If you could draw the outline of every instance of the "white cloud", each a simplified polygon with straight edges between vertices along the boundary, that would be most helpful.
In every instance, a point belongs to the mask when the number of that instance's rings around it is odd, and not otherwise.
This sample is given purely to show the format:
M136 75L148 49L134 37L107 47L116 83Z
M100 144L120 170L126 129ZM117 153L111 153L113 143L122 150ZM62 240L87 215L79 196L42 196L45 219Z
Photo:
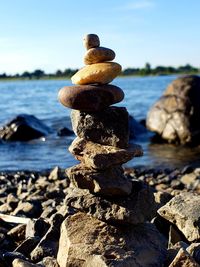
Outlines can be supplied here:
M128 3L122 7L122 9L127 10L135 10L144 9L151 8L155 6L155 3L153 1L149 0L142 0L140 1L133 1Z

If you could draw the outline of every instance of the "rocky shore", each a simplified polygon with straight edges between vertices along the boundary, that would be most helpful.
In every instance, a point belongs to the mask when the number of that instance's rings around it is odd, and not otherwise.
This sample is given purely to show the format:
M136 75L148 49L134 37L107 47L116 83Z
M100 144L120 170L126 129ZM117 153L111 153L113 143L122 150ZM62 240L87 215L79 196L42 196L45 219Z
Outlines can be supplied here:
M99 37L95 34L89 34L84 37L84 45L87 51L84 57L85 66L72 76L73 86L65 86L59 90L58 100L66 107L72 109L71 114L72 129L76 137L68 148L70 152L80 163L64 170L56 166L52 171L40 172L32 172L28 171L20 172L0 173L0 267L35 267L152 267L168 266L172 267L185 266L200 266L200 169L188 165L182 169L166 169L162 170L143 168L124 169L122 165L134 158L143 155L142 146L129 142L130 134L130 117L126 107L112 106L124 99L124 93L122 89L109 83L119 75L121 68L120 64L111 61L115 58L115 52L109 48L101 47ZM173 90L178 87L173 87L169 90L172 95L163 98L164 104L155 106L149 114L148 121L154 125L161 120L157 118L157 113L165 114L167 118L163 127L166 136L166 132L174 137L174 129L177 134L175 143L182 136L178 131L181 127L177 127L174 118L180 118L179 126L188 119L187 133L192 137L184 136L184 140L192 141L194 134L193 130L198 134L198 129L189 121L194 122L193 111L197 110L195 101L188 104L190 118L184 109L169 109L166 114L166 103L174 106ZM20 116L20 129L27 129L31 134L31 139L41 136L46 136L46 129L34 118L33 126L38 124L41 131L26 126L27 116ZM183 99L188 96L192 84L197 78L193 76L192 80L186 78L186 95L180 98L178 92L175 100L181 102L181 108L184 103ZM15 128L11 136L7 127L3 127L2 132L2 138L9 139L16 140ZM25 134L23 141L29 140ZM166 138L171 143L175 140Z
M101 205L108 205L109 201L102 203L95 202L98 207L93 204L93 209L85 206L91 205L90 195L86 193L85 201L79 202L73 197L73 192L69 193L69 180L66 175L64 170L56 167L51 171L35 172L28 171L16 172L0 172L0 266L59 266L57 262L58 252L60 246L66 246L66 242L60 239L60 226L67 218L71 218L74 213L77 217L77 211L87 211L87 214L94 214L94 209L96 218L110 216L110 221L113 228L117 223L117 218L124 215L119 213L115 212L113 207L107 208L108 214L103 214L103 209L99 209ZM134 221L141 220L141 216L149 217L149 225L155 226L154 239L164 242L166 252L162 252L163 259L158 259L157 266L161 266L161 261L164 266L199 266L200 260L200 229L199 220L200 214L199 210L200 174L200 168L194 168L191 166L187 166L182 169L167 169L163 170L153 169L125 169L126 178L135 183L136 192L142 187L142 198L146 198L145 201L151 203L151 208L149 211L145 210L145 202L140 202L140 207L134 206ZM149 241L146 235L143 245L140 243L140 251L146 249L144 243ZM176 265L176 261L180 263L183 257L184 262L190 262L190 265ZM142 230L137 232L139 240L144 238ZM135 204L139 198L139 193L133 201ZM149 247L148 253L153 253L152 248ZM153 193L154 198L153 200L149 192ZM113 209L112 214L115 218L111 218L111 209ZM144 265L134 265L137 266L147 266L143 261ZM93 223L87 227L93 227ZM181 218L181 222L177 217Z

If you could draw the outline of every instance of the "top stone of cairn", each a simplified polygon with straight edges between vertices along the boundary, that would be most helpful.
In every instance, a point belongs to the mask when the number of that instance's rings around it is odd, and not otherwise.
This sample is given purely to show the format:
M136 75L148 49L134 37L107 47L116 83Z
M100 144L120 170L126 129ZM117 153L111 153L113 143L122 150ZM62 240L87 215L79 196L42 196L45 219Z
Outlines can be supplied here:
M85 34L83 41L84 46L88 51L91 48L99 47L100 46L100 42L99 37L95 34L87 34L86 36Z

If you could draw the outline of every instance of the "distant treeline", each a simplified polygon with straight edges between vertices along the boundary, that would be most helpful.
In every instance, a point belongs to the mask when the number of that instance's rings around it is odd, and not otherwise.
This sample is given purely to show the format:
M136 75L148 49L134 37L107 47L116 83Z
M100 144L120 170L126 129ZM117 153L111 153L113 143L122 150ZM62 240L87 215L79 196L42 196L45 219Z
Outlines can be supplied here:
M200 73L200 69L192 66L189 64L184 65L186 66L180 66L176 68L171 66L158 66L154 68L152 68L150 64L148 63L147 62L143 68L127 68L122 71L121 76L131 76L135 75L136 76L156 75L160 75L181 74L196 74ZM21 74L9 75L5 73L0 74L0 79L44 79L65 78L69 78L79 70L77 69L73 69L69 68L63 71L62 70L58 70L54 73L49 74L44 72L43 70L38 69L32 72L25 71L25 72Z

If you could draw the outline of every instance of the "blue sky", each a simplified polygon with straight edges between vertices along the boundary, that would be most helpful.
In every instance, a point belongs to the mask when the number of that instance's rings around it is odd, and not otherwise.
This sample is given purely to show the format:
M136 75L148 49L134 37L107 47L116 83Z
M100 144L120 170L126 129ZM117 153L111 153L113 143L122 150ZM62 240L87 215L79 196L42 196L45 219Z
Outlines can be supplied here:
M115 61L121 64L123 68L132 67L142 67L148 61L153 67L159 65L168 65L177 66L189 63L200 68L200 0L102 0L98 1L92 0L77 1L59 0L0 0L0 73L4 72L12 74L26 71L32 71L38 68L45 70L47 72L53 72L59 69L63 70L67 68L79 68L83 66L83 57L85 50L82 44L82 39L85 33L95 33L99 35L101 41L101 45L113 49L116 53L116 57Z

